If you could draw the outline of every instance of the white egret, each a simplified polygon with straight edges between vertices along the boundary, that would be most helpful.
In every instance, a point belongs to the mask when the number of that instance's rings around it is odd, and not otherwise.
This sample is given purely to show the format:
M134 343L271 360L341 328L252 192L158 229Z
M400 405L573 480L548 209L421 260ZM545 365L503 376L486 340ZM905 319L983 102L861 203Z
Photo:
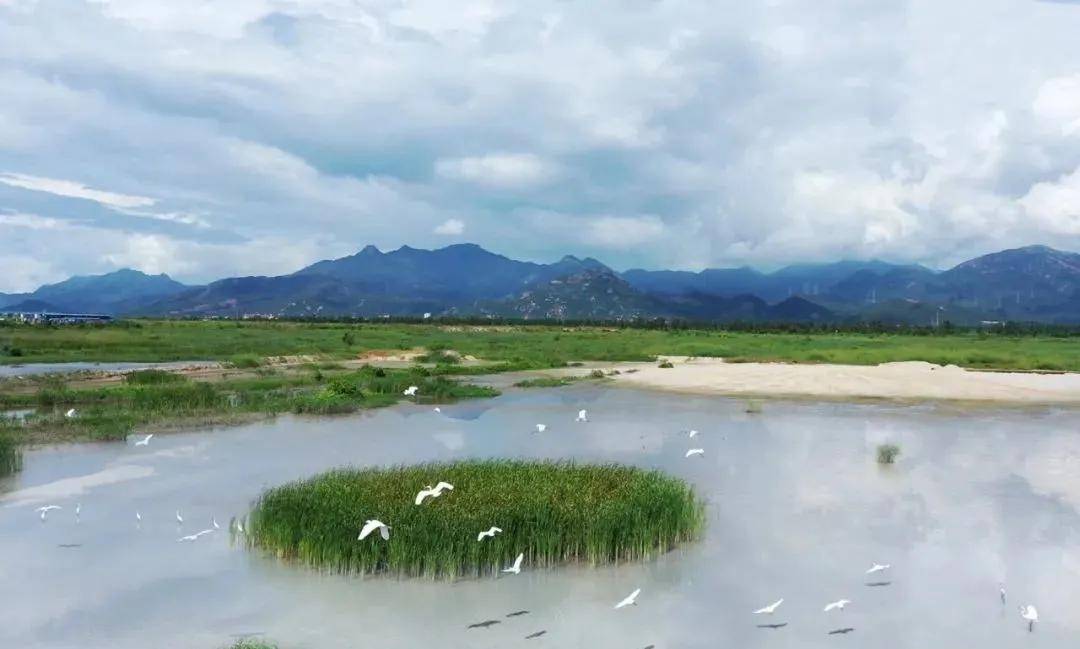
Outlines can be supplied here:
M215 530L219 530L220 526L216 520L216 516L213 516L211 522L212 528Z
M500 527L493 526L485 531L480 532L477 537L477 541L480 542L486 537L494 538L496 534L500 533L503 531Z
M614 609L619 609L628 606L637 604L637 598L642 590L639 587L629 595L614 606Z
M77 413L76 409L72 408L71 409L67 410L65 414L66 419L67 418L74 418L77 414Z
M784 602L784 598L782 598L767 606L761 608L752 612L755 614L765 614L772 615L780 605Z
M81 503L77 503L75 510L75 515L78 519L81 515Z
M237 533L242 534L246 533L245 532L241 519L237 519L236 522L236 529Z
M418 390L418 386L412 385L402 392L406 396L415 396Z
M142 520L140 512L136 511L135 515L137 524L141 524L141 520Z
M184 520L181 514L180 510L176 510L175 517L178 525L182 525Z
M449 483L445 482L439 482L434 488L430 484L424 489L419 491L415 499L415 505L421 505L425 499L429 497L434 498L441 496L443 491L448 490L453 490L454 486Z
M440 413L442 412L440 407L436 407L433 409L435 413Z
M1006 591L1004 585L1000 583L999 588L999 592L1000 598L1002 605L1006 604Z
M142 439L135 442L133 446L147 446L154 435L152 434L148 434Z
M537 425L536 423L536 431L537 433L541 433L545 432L546 428L546 424L542 424L538 423Z
M1021 617L1028 622L1029 632L1033 631L1033 626L1038 620L1038 613L1035 607L1029 604L1028 606L1019 606Z
M62 509L62 506L52 505L48 505L46 506L40 507L35 510L40 513L40 519L45 522L47 515L49 511Z
M390 527L378 520L374 519L365 520L365 523L356 540L362 540L368 536L377 529L384 540L388 540Z
M845 599L841 599L834 602L828 604L823 608L824 612L828 612L832 610L837 609L843 611L846 605L851 603L851 600Z
M874 563L871 568L866 571L866 574L873 574L887 570L892 566L889 564L882 564Z
M512 566L504 569L500 572L505 573L520 574L523 557L523 553L519 553L514 562Z
M211 533L215 530L211 529L205 529L197 533L179 538L176 542L193 542L197 540L201 537Z
M588 422L587 414L587 410L583 409L578 412L576 420L578 422Z
M697 436L699 434L697 430L693 429L689 430L688 436L689 438L693 438Z
M686 453L684 457L689 458L693 456L704 455L704 449L700 448L692 448L694 449L689 449Z

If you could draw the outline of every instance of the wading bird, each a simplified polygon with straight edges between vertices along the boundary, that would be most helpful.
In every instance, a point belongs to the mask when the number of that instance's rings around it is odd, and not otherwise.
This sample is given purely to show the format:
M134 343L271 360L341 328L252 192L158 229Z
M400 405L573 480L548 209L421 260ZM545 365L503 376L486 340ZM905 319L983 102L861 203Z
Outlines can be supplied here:
M135 515L137 524L137 525L141 523L141 515L137 510Z
M402 392L406 396L415 396L418 390L418 386L412 385Z
M496 534L500 533L503 531L500 527L492 526L488 530L480 532L477 537L477 541L480 542L486 537L494 538Z
M865 574L873 574L887 570L892 566L889 564L882 564L874 563L871 568L867 570Z
M704 449L700 448L695 448L693 449L689 449L686 453L684 457L689 458L693 456L704 456Z
M197 533L179 538L176 542L193 542L197 540L201 537L208 534L212 533L214 531L211 529L205 529Z
M541 433L545 432L546 428L546 424L536 424L536 431L537 433Z
M576 419L577 422L588 422L587 415L587 410L583 409L578 412Z
M772 615L780 605L784 602L784 598L782 598L769 605L754 611L753 614L765 614Z
M523 559L523 553L519 553L516 558L513 564L509 567L502 570L501 572L504 573L520 574L521 570L521 566Z
M421 505L425 499L429 497L434 498L441 496L443 491L448 490L453 490L454 486L449 483L440 481L434 488L430 485L418 492L415 501L415 505Z
M1005 588L1003 584L999 585L999 590L1000 600L1003 606L1006 604L1006 592Z
M841 599L834 602L829 603L824 607L823 611L828 612L832 610L837 609L843 611L846 605L851 603L851 600Z
M71 409L67 410L65 414L66 419L67 418L74 418L77 414L77 413L76 409L72 408Z
M147 446L154 435L152 434L148 434L142 439L135 442L133 446Z
M40 513L40 519L45 522L47 515L48 511L62 509L62 506L50 505L39 507L36 511Z
M1038 620L1038 613L1035 607L1029 604L1029 605L1019 607L1021 617L1028 622L1029 632L1033 631L1033 626Z
M436 413L441 413L441 409L440 407L436 407L432 410Z
M377 529L384 540L389 540L389 534L390 526L387 525L376 519L370 519L365 522L356 540L362 540Z
M180 510L176 510L175 517L176 520L178 525L182 525L184 521L184 520L181 514Z
M216 516L212 517L211 524L213 529L215 530L219 530L220 526L216 520Z
M639 587L629 595L614 606L614 609L620 609L624 607L637 604L637 598L642 590Z
M75 510L75 516L77 520L80 518L81 514L81 503L77 503Z

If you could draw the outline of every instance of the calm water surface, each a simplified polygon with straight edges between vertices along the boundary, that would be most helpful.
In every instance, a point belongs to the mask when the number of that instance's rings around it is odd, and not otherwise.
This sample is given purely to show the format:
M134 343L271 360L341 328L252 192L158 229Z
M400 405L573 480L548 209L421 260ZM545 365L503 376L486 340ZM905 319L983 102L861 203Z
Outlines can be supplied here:
M34 363L11 365L0 365L0 378L6 378L32 376L47 374L60 374L89 371L96 372L119 372L144 369L181 369L193 366L218 366L219 363L212 361L176 361L172 362L149 362L145 363L135 362L106 362Z
M216 648L243 634L264 633L287 647L326 649L353 647L655 647L1066 647L1080 641L1080 414L1075 411L957 411L928 407L772 402L758 415L745 414L739 400L669 395L592 386L511 393L497 399L444 406L442 416L427 407L405 406L347 418L308 419L288 417L238 428L156 437L148 448L100 443L28 451L23 472L0 482L0 636L2 647L145 649L152 647ZM231 547L223 532L186 544L175 540L243 512L261 489L342 464L368 465L492 456L616 461L664 469L694 483L709 503L705 539L650 562L616 567L525 571L519 576L452 583L320 575ZM885 470L873 463L874 447L885 440L903 446L901 463ZM1018 603L1036 604L1042 621L1030 635L1017 614ZM684 460L690 427L702 432L692 445L706 448L706 456ZM639 606L613 611L612 604L640 586ZM749 613L781 597L786 601L772 619ZM892 563L892 570L872 580L862 574L873 562ZM841 597L854 600L846 611L824 614L822 606ZM48 502L63 505L42 524L33 509ZM467 623L502 618L492 629L465 630ZM589 409L590 423L572 422L579 408ZM998 582L1008 589L1008 606L999 603ZM181 533L173 517L178 508L187 519ZM532 613L507 620L505 614L522 608ZM538 421L549 425L542 436L531 433ZM844 626L856 629L845 636L827 633ZM765 622L788 624L776 630L756 627ZM547 635L527 642L524 636L542 629ZM82 502L80 522L72 511Z

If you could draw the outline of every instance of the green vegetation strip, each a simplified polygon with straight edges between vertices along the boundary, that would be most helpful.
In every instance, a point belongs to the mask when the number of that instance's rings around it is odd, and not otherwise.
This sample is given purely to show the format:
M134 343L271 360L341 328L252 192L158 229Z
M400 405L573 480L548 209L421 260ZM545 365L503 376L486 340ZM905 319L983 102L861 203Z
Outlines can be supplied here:
M21 468L22 462L21 450L20 450L16 436L5 428L0 428L0 476L6 475L17 471Z
M285 373L269 372L251 377L230 378L211 382L198 382L181 375L152 369L129 374L122 385L72 390L62 378L44 379L35 393L0 394L0 409L33 408L37 411L21 422L0 418L0 464L5 460L4 438L28 443L79 440L121 440L134 431L177 425L207 425L233 423L254 417L289 412L300 414L335 414L390 405L404 399L402 393L411 384L419 387L416 400L425 403L445 403L464 398L497 396L497 390L444 377L435 370L421 367L386 369L367 366L355 371L322 371ZM76 416L64 416L73 407Z
M501 460L472 461L387 468L341 469L268 490L258 499L249 518L247 543L282 558L331 572L455 578L497 572L524 552L526 569L575 562L598 564L636 560L658 554L699 536L704 524L703 506L687 483L661 473L625 466ZM455 488L418 506L413 503L418 491L441 481L449 482ZM389 542L376 533L358 542L359 531L367 519L376 519L391 526ZM504 532L478 543L477 534L495 525Z
M436 349L431 359L451 364L449 351L503 364L501 369L530 369L562 366L571 361L646 361L665 355L720 357L735 361L820 362L863 365L894 361L917 360L976 368L1080 371L1080 347L1075 336L1035 332L916 331L906 332L754 332L708 329L647 329L592 326L506 325L497 326L420 324L183 321L135 320L102 325L43 327L0 322L0 347L19 350L18 356L0 351L0 363L22 362L220 360L247 367L265 357L304 354L347 359L369 350Z

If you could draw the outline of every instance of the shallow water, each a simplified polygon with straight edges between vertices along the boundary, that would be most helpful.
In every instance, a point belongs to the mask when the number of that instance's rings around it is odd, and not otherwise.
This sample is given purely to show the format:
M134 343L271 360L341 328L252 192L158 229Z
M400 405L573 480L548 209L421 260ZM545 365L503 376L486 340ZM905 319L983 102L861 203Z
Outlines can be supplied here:
M80 372L120 372L144 369L181 369L193 366L217 366L218 363L211 361L174 361L172 362L105 362L33 363L13 365L0 365L0 378L22 377L49 374L60 374Z
M220 647L239 634L264 633L287 647L484 647L817 647L836 645L888 647L1063 647L1080 639L1080 443L1077 411L951 411L932 407L765 402L763 414L746 415L742 401L579 385L561 389L517 391L496 399L443 406L441 416L428 407L404 406L346 418L283 418L232 429L156 437L147 448L98 443L27 451L23 472L0 483L0 646L64 648ZM519 576L451 583L321 575L232 548L224 532L181 544L176 539L243 512L260 489L345 463L363 465L490 456L617 461L664 469L693 482L709 502L705 538L651 562L615 567L525 571ZM876 444L894 440L904 448L898 465L881 469L873 461ZM1015 609L1019 603L1035 603L1042 621L1030 635ZM702 431L692 444L707 449L704 457L685 459L687 427ZM612 605L639 586L639 605L614 612ZM786 601L771 619L749 613L781 597ZM822 613L824 604L843 597L854 601L843 612ZM42 524L33 509L48 502L63 505ZM892 563L893 569L872 579L863 574L873 562ZM465 630L468 623L501 618L491 629ZM579 408L588 408L590 423L572 422ZM999 603L998 582L1007 584L1009 605ZM186 520L180 532L173 517L178 508ZM761 623L789 623L780 629L758 629ZM542 436L531 432L538 421L549 425ZM514 619L503 616L522 608L532 613ZM848 635L827 635L844 626L856 629ZM542 629L548 634L526 642L525 636Z

